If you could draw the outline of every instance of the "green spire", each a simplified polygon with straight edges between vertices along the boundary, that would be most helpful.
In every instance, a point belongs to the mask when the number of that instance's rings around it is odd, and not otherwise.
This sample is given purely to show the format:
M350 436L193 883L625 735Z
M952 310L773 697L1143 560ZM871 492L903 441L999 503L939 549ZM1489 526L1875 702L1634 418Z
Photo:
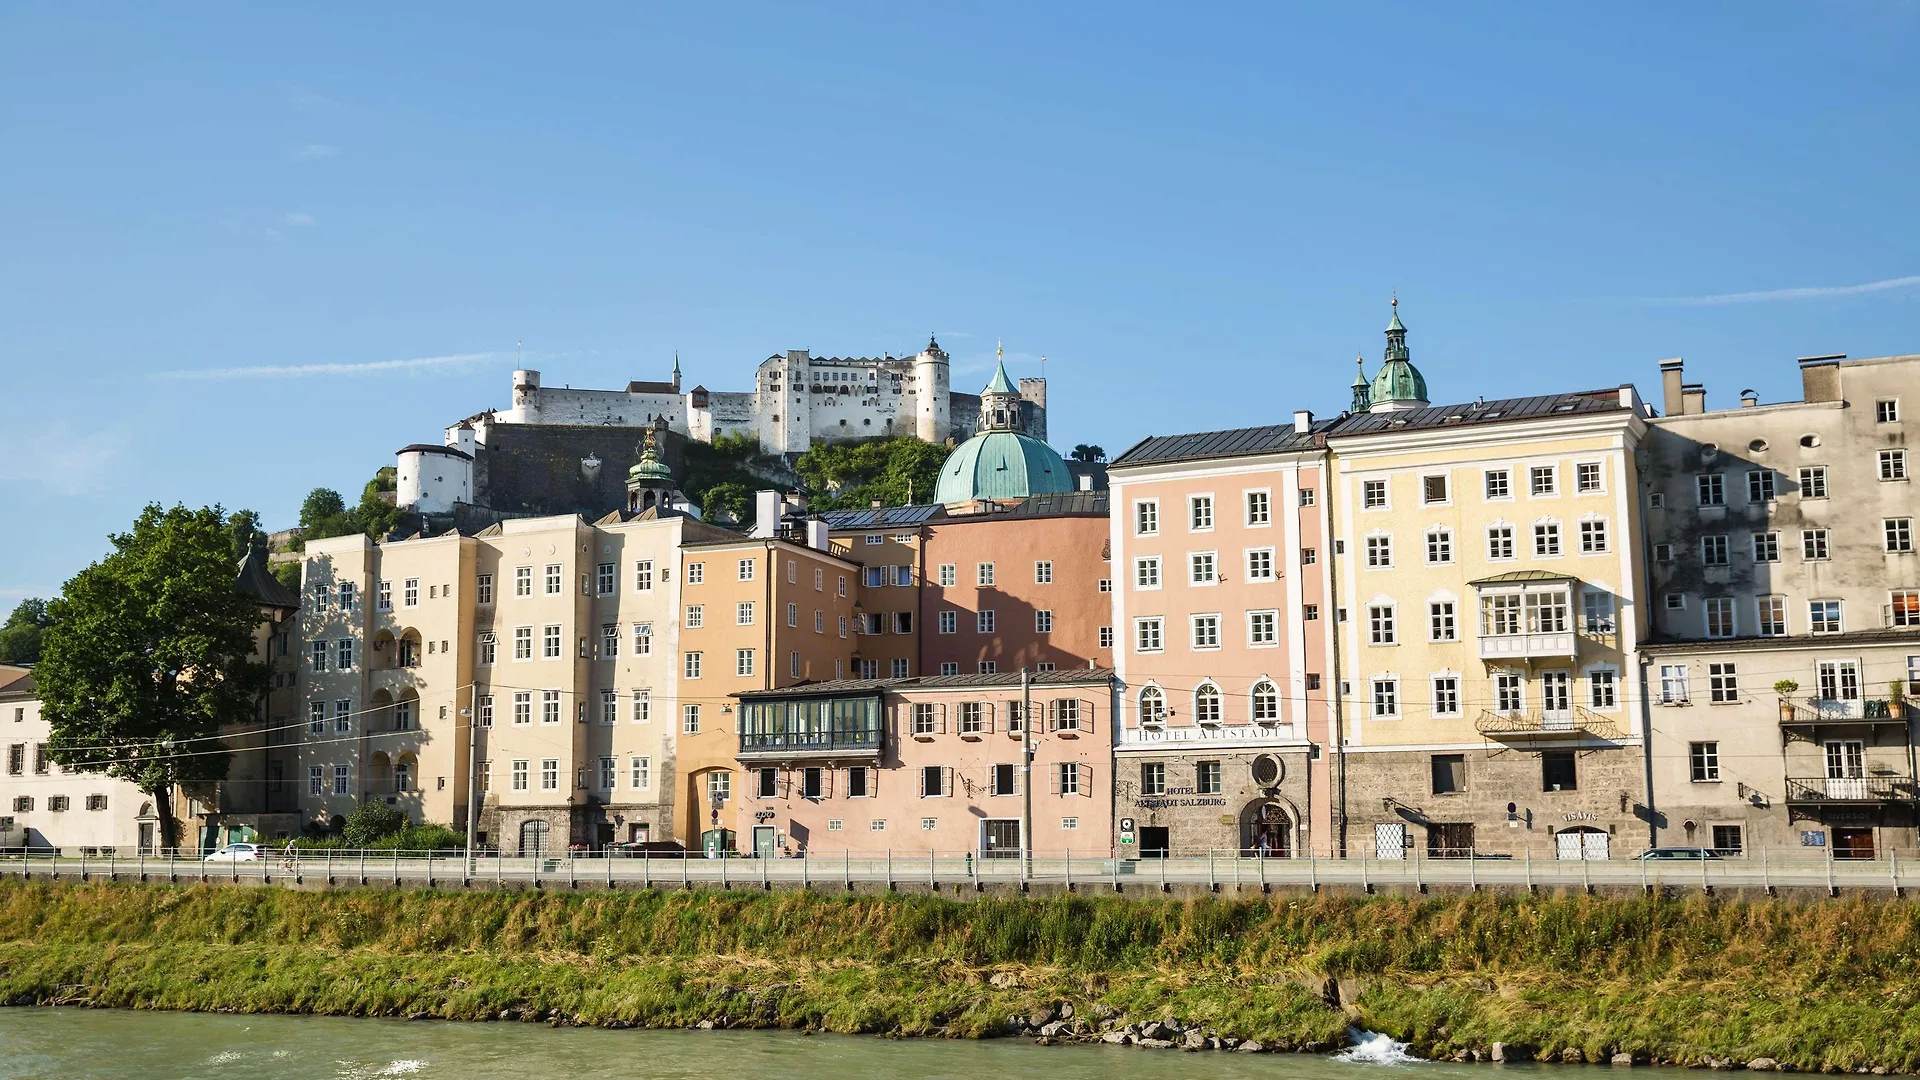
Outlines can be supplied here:
M1351 411L1356 414L1368 411L1370 404L1369 382L1364 373L1364 357L1356 353L1356 376L1350 387L1352 394Z
M992 379L983 392L988 394L997 393L1013 394L1017 392L1010 379L1004 367L1004 362L1000 362Z
M1373 380L1368 395L1369 402L1368 411L1388 411L1428 407L1427 387L1423 375L1412 365L1406 339L1407 330L1397 315L1397 295L1393 300L1393 315L1386 333L1387 342L1383 365Z
M649 427L646 432L641 458L628 472L628 487L672 485L672 472L659 458L654 428Z
M1397 308L1397 295L1391 300L1393 313L1389 326L1386 328L1387 344L1385 359L1390 362L1396 360L1405 361L1409 359L1409 352L1406 343L1406 328L1398 317Z

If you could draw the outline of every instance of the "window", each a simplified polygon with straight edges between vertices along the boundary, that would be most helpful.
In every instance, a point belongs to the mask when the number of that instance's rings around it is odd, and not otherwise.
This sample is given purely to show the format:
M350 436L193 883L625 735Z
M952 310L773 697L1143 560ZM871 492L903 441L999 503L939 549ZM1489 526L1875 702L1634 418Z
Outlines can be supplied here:
M686 605L684 620L684 626L689 629L695 629L702 628L704 624L704 605Z
M1747 472L1748 490L1748 502L1753 503L1761 503L1775 501L1776 495L1775 474L1769 470L1756 470Z
M1222 782L1221 763L1217 761L1201 761L1196 763L1196 779L1195 790L1196 794L1207 795L1221 794Z
M1369 536L1365 538L1366 564L1369 568L1386 568L1392 566L1391 536Z
M1913 552L1912 518L1885 518L1883 522L1885 551L1895 553Z
M1144 723L1159 723L1164 721L1166 715L1163 694L1158 688L1150 686L1142 689L1139 698L1140 719Z
M528 597L532 595L532 580L533 568L529 566L520 566L515 568L515 597Z
M704 584L704 563L694 562L686 565L683 584L692 585Z
M637 657L651 656L652 636L652 630L651 623L635 623L633 627L633 654Z
M1696 475L1696 484L1697 504L1701 506L1725 506L1724 478L1722 473Z
M1160 796L1165 794L1165 764L1157 762L1142 763L1141 770L1140 791L1143 796Z
M1098 584L1098 591L1103 594L1109 594L1113 591L1112 580L1109 578L1100 578Z
M1161 562L1159 556L1136 557L1135 565L1136 589L1156 589L1160 587L1160 568Z
M652 590L654 578L654 563L650 560L640 560L635 563L634 587L637 592L648 592Z
M630 787L635 790L644 790L651 787L651 777L650 758L646 756L632 756L629 763L629 777Z
M1143 500L1135 503L1135 523L1136 535L1158 535L1158 500Z
M1248 628L1248 642L1250 646L1267 646L1277 644L1277 611L1268 610L1247 612Z
M755 650L750 648L736 649L736 676L741 677L752 677L755 673Z
M1135 619L1136 635L1136 652L1159 652L1163 647L1163 620L1157 617Z
M755 581L757 561L753 558L745 558L737 560L737 581L748 582Z
M1762 636L1783 636L1787 634L1786 601L1785 596L1758 596L1756 600L1756 633Z
M1371 685L1372 690L1371 703L1373 717L1379 719L1397 718L1398 714L1398 691L1397 680L1390 678L1373 679Z
M1579 522L1580 549L1583 554L1606 553L1609 549L1608 525L1606 519L1589 519Z
M1542 790L1548 792L1577 790L1576 752L1569 750L1547 750L1542 752Z
M561 722L561 692L557 690L542 690L541 694L542 702L542 724L557 724Z
M554 758L541 760L540 787L542 791L557 791L559 787L559 760Z
M321 640L311 642L311 663L313 671L317 673L325 673L328 669L328 642Z
M1816 666L1816 697L1824 701L1858 701L1861 697L1861 688L1859 667L1856 661L1820 661Z
M1435 754L1431 760L1432 793L1436 795L1458 794L1466 791L1465 756L1461 754Z
M601 563L596 566L596 593L601 596L612 595L616 590L616 563Z
M612 790L616 785L616 778L617 774L616 759L612 757L600 757L598 764L598 788L602 790Z
M1196 650L1209 650L1219 648L1219 616L1214 614L1192 616L1191 622L1192 640L1192 648Z
M392 585L390 581L381 581L377 583L376 604L376 610L389 612L392 608Z
M1876 404L1876 423L1891 423L1898 422L1900 417L1898 400L1878 400Z
M1443 504L1449 502L1448 485L1448 476L1444 475L1423 476L1422 481L1423 503L1428 504Z
M1602 477L1601 464L1596 462L1576 464L1576 487L1578 492L1583 493L1598 492L1602 490Z
M993 633L995 629L995 609L982 609L976 613L976 628L978 633Z
M1246 506L1246 524L1250 527L1264 526L1270 524L1270 497L1268 491L1250 491L1245 494Z
M1890 591L1889 598L1887 625L1894 627L1913 627L1920 626L1920 590L1910 589Z
M308 784L307 789L310 796L323 796L325 792L325 774L324 767L319 765L313 765L308 767Z
M943 587L954 587L957 583L957 564L947 563L938 566L938 584Z
M1536 557L1556 557L1561 554L1560 527L1556 522L1536 523L1533 528L1533 552Z
M309 721L308 730L309 734L320 735L325 733L326 727L326 701L315 701L309 703Z
M1519 712L1524 709L1524 678L1520 674L1511 672L1496 672L1494 677L1496 710L1503 713Z
M530 763L527 759L516 759L511 762L510 773L511 777L510 784L513 791L524 791L529 789Z
M1386 508L1388 504L1387 482L1383 480L1370 480L1363 482L1363 508L1367 509Z
M1662 704L1683 704L1689 701L1688 674L1686 665L1682 664L1661 665L1659 669L1659 699Z
M685 704L683 708L682 726L681 733L690 735L699 733L701 725L701 706L697 704Z
M1435 642L1449 642L1458 640L1457 633L1455 604L1451 601L1434 601L1429 603L1430 631L1429 640Z
M1728 538L1725 534L1706 535L1701 538L1701 556L1702 564L1708 566L1724 566L1729 564L1729 547Z
M1588 673L1589 707L1598 710L1611 710L1617 708L1618 700L1617 673L1611 669L1603 668L1594 670Z
M1709 677L1710 699L1711 703L1736 703L1739 699L1736 664L1732 662L1709 663Z
M1689 752L1691 781L1696 783L1715 782L1720 781L1720 767L1717 741L1690 743Z
M1199 552L1189 554L1190 568L1190 583L1197 585L1210 585L1216 583L1216 555L1212 552Z
M1051 610L1035 610L1035 629L1036 633L1044 634L1051 633L1053 628L1053 614Z
M736 603L736 625L749 626L754 624L755 616L755 603L751 601L742 601Z
M1670 543L1656 543L1653 547L1653 557L1655 562L1664 564L1673 562L1672 546Z
M1211 531L1214 525L1213 498L1209 495L1189 497L1190 521L1190 530L1195 531Z
M339 733L346 733L351 732L353 724L353 704L351 700L336 700L334 711L334 732Z
M1316 499L1315 490L1310 488L1302 488L1299 493L1299 505L1302 507L1310 507L1316 505Z
M333 766L332 775L331 794L335 796L344 796L348 794L350 777L350 766L342 764Z
M1488 560L1510 560L1515 558L1513 527L1506 525L1490 526L1487 531Z
M995 564L991 562L977 563L977 585L981 587L991 586L995 584Z
M957 612L953 610L943 610L938 613L937 620L938 634L952 634L957 632Z
M1502 636L1521 633L1521 596L1511 593L1494 593L1481 596L1481 634L1487 636Z
M1582 623L1584 632L1591 634L1605 634L1614 632L1613 615L1613 597L1611 593L1595 590L1584 590L1582 594Z
M879 663L877 659L860 659L855 661L856 678L865 679L878 679Z
M1274 548L1254 548L1246 551L1246 576L1248 581L1271 581L1275 579L1274 564Z
M513 724L518 725L527 725L532 723L532 695L530 691L518 691L513 694Z
M997 673L997 661L980 661L977 665L977 673L982 674L992 674Z
M1077 762L1059 762L1056 768L1056 788L1060 795L1077 795L1081 793L1081 768Z
M816 567L813 575L814 579L813 584L815 591L824 591L824 568ZM841 575L841 591L840 595L844 595L844 575ZM789 564L790 570L794 564L790 560Z
M1452 560L1452 535L1450 530L1442 528L1430 531L1425 535L1426 549L1426 560L1428 564L1437 565L1450 564Z
M1302 607L1302 615L1303 621L1317 621L1319 616L1319 606L1316 604L1304 604Z
M1271 681L1263 679L1254 684L1250 693L1251 711L1251 719L1257 724L1275 724L1279 722L1279 697L1277 689Z
M1827 473L1825 466L1808 466L1799 469L1799 485L1801 497L1823 499L1828 497Z
M560 657L562 653L561 625L553 624L543 626L542 643L542 656L547 659L555 659Z
M631 698L631 721L637 723L650 722L650 690L633 690Z
M1506 499L1511 496L1510 485L1510 475L1508 469L1488 470L1484 475L1484 497L1489 500L1500 499Z
M995 796L1015 795L1018 775L1014 764L995 764L990 766L990 777L989 794Z
M1906 450L1902 449L1892 449L1878 451L1879 479L1883 481L1903 481L1908 479Z
M1827 529L1806 529L1802 531L1803 558L1809 560L1823 560L1829 558L1829 534Z
M1553 466L1532 466L1529 471L1530 494L1534 496L1550 496L1557 492L1557 469Z
M683 671L684 677L690 679L696 679L701 677L702 665L702 653L698 651L689 651L684 654L683 661L684 666Z
M410 577L403 582L403 607L411 608L419 606L419 579Z
M353 669L355 644L353 639L347 638L338 640L336 645L338 670L345 672Z
M1703 608L1705 629L1707 638L1729 638L1735 636L1734 605L1732 598L1718 597L1710 597L1703 601Z
M1755 562L1776 562L1780 561L1779 546L1779 534L1775 532L1757 532L1752 535L1752 552Z
M1461 715L1460 680L1456 675L1438 675L1431 678L1431 705L1432 715L1436 717L1453 717Z
M562 591L562 564L546 564L544 571L544 591L546 595L560 595Z

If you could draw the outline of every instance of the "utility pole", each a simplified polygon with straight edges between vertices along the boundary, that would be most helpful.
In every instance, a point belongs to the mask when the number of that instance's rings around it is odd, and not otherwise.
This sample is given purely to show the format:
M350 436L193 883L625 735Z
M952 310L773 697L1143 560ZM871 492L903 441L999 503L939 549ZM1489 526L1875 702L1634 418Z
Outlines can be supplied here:
M1022 789L1023 793L1021 845L1021 878L1023 890L1028 883L1032 870L1032 770L1033 752L1032 731L1033 723L1031 693L1031 668L1023 667L1021 671L1021 681L1023 701L1021 709L1022 725Z

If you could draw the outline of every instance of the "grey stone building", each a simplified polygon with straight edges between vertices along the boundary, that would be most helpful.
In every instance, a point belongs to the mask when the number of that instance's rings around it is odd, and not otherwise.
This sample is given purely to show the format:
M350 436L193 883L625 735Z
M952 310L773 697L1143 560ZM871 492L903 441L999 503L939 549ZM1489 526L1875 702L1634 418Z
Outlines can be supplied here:
M1738 407L1708 410L1704 386L1685 382L1680 359L1661 364L1666 415L1650 421L1641 470L1647 537L1652 632L1641 659L1653 735L1649 763L1659 842L1713 847L1728 855L1766 847L1858 858L1915 847L1916 800L1912 695L1920 692L1920 562L1913 545L1915 509L1908 410L1920 407L1920 355L1854 360L1831 356L1802 358L1803 400L1763 405L1747 390Z

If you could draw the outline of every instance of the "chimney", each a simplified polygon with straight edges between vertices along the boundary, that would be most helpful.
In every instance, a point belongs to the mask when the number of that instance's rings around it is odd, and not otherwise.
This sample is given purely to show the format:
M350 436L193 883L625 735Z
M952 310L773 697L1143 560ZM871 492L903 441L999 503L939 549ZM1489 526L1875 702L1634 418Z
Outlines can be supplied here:
M1293 429L1296 434L1306 434L1310 432L1314 414L1309 410L1295 410L1293 414Z
M878 510L883 509L883 501L877 498L870 501L870 509Z
M1803 400L1807 402L1841 401L1840 371L1840 362L1846 358L1844 353L1799 358L1798 362L1803 380Z
M1683 413L1690 415L1696 415L1703 414L1706 410L1706 393L1703 383L1682 384Z
M805 542L808 547L825 552L830 550L829 529L827 523L819 518L810 518L805 523Z
M1758 400L1756 391L1749 389L1741 391L1740 400L1742 408L1754 408L1758 406Z
M1663 394L1663 410L1667 416L1682 415L1684 408L1682 393L1683 377L1683 358L1676 357L1658 362L1661 373Z
M762 490L755 493L755 521L750 535L755 538L769 538L777 535L782 509L781 494L775 490Z

